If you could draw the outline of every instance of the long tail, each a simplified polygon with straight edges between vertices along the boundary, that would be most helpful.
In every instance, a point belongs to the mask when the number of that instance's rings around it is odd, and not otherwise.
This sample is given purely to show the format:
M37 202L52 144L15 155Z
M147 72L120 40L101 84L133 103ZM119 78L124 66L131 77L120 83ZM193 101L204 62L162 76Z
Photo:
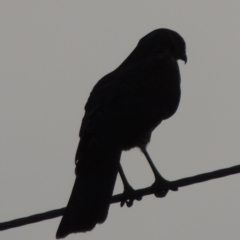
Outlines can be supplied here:
M71 195L66 209L56 234L57 239L66 237L70 233L84 232L92 230L97 223L102 223L106 220L115 183L118 171L119 163L121 154L121 150L110 143L104 144L90 143L91 147L87 147L84 151L81 141L77 153L80 158L76 168L77 177L75 181Z

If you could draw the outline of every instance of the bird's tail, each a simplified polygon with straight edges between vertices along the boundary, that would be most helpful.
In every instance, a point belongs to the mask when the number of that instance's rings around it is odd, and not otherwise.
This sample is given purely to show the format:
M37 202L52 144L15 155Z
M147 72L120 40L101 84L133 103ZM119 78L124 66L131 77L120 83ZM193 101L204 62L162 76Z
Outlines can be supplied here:
M77 153L80 157L80 158L77 164L76 171L77 176L73 188L68 204L58 229L56 235L57 239L66 237L69 233L84 232L89 231L93 229L97 223L102 223L106 220L115 183L118 171L119 163L121 154L121 150L111 144L112 143L104 144L91 143L90 146L82 148L80 141Z

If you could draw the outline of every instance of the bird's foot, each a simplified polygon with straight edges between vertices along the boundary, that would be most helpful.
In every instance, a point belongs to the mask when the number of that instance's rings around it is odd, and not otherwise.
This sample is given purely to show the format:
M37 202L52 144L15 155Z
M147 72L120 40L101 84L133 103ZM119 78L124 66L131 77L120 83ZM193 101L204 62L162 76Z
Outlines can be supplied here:
M125 186L124 188L123 197L121 201L120 206L123 207L125 203L128 206L126 207L131 207L133 204L134 200L136 200L140 201L142 198L142 196L139 196L133 188L129 185L130 186Z
M169 190L176 191L178 191L178 187L177 187L173 185L172 185L170 181L164 179L164 178L161 178L157 179L155 181L152 185L153 191L154 191L154 195L159 198L162 198L166 196Z

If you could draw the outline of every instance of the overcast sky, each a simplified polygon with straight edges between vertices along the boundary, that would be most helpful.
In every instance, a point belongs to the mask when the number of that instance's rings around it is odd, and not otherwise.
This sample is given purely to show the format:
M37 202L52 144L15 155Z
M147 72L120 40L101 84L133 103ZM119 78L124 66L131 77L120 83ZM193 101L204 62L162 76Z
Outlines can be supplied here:
M151 31L161 27L173 29L182 35L187 45L188 63L179 62L182 79L182 99L177 113L170 119L164 122L155 130L149 148L149 152L161 173L166 179L173 180L239 164L240 116L240 28L239 1L207 0L197 1L189 0L175 1L139 0L105 1L23 0L19 1L1 0L0 5L0 166L0 223L9 220L63 207L67 204L74 181L74 157L78 142L78 135L85 103L94 84L103 76L116 68L128 55L136 45L139 39ZM183 188L176 192L170 192L165 199L158 199L152 196L144 197L141 202L136 202L132 208L120 208L119 204L112 205L106 222L96 227L93 231L85 234L70 235L67 239L95 240L150 239L172 240L189 239L238 239L240 234L240 175L236 175ZM154 179L144 157L137 148L123 154L122 163L131 184L136 188L149 186ZM55 239L55 234L61 218L50 220L5 231L0 233L0 238L6 240L20 239L45 240ZM118 178L114 193L122 192L122 185Z

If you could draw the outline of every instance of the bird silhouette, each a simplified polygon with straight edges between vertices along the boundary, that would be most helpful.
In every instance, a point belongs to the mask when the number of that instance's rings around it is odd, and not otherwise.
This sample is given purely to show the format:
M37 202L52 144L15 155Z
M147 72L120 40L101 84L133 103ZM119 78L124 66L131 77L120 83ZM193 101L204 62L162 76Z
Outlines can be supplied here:
M147 152L146 147L150 140L152 131L164 120L172 116L178 108L181 93L180 86L180 74L177 60L187 61L185 41L177 32L167 29L156 29L140 39L136 47L121 65L98 81L94 87L85 106L85 112L80 131L80 141L77 149L75 161L76 165L76 178L70 198L56 235L57 238L63 238L71 233L91 231L97 223L102 223L106 220L118 171L124 183L124 193L125 198L122 203L131 206L135 198L133 189L127 181L120 164L121 151L139 147L147 159L153 171L155 178L153 186L156 190L154 195L161 197L165 195L167 190L160 187L166 181L157 170Z

